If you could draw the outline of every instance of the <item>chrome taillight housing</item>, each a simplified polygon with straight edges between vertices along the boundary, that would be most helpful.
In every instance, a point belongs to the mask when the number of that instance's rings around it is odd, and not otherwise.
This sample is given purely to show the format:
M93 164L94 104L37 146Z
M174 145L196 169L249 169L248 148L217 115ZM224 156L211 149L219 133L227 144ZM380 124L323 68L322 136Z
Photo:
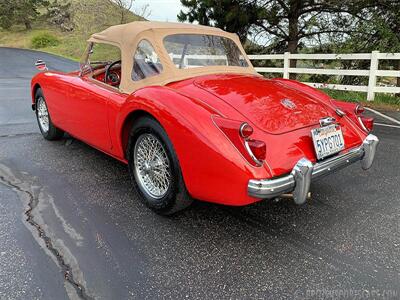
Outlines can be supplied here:
M246 139L250 137L253 133L254 130L253 129L249 124L245 122L246 123L242 123L239 129L239 132L240 136Z
M358 104L355 108L355 113L356 115L360 115L364 113L365 111L364 105L363 107L361 104Z
M252 158L257 164L258 165L262 165L266 157L266 144L262 141L249 139L245 141L246 150L247 150Z
M261 166L266 157L266 144L262 141L254 139L251 139L251 137L254 132L253 128L246 122L241 122L220 117L212 116L215 123L225 134L242 155L254 166Z
M266 145L263 141L251 139L250 137L253 133L254 132L253 128L247 123L245 122L243 123L242 123L239 129L239 133L240 135L244 140L245 147L253 161L259 166L262 165L263 161L265 160L266 154Z
M355 108L354 112L355 112L356 115L361 127L364 131L368 132L372 131L373 128L374 118L370 117L363 116L364 111L365 113L365 108L360 104L358 104Z

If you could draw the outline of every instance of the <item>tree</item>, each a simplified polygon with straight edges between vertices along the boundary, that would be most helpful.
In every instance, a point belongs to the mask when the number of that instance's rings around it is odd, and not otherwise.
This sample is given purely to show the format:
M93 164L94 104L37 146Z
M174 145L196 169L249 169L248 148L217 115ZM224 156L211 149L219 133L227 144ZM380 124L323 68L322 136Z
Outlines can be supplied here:
M23 24L28 30L32 28L32 21L36 19L39 14L38 9L39 6L49 3L45 0L15 0L11 1L7 0L0 0L0 25L4 28L9 28L13 24Z
M178 16L178 20L192 22L197 21L201 24L219 27L225 30L238 33L242 40L250 33L258 36L262 36L261 40L265 40L269 43L274 43L279 47L284 47L284 49L277 49L297 53L302 40L309 40L333 33L350 34L354 28L354 24L362 12L358 5L359 0L353 1L345 0L341 1L333 0L238 0L231 1L224 0L181 0L182 5L187 9L181 11Z
M363 7L365 7L363 14L363 18L358 21L356 30L348 38L344 40L336 36L331 36L328 44L332 51L337 52L370 52L376 50L383 52L400 52L400 2L396 0L382 0L378 1L368 0L358 2L363 2ZM400 71L400 60L392 62L385 60L381 60L380 65L384 68L395 65L393 66ZM369 69L369 62L361 61L353 62L356 68L365 69ZM354 78L347 78L346 84L353 84ZM397 86L400 86L400 78L397 78Z
M287 51L291 53L298 53L299 47L315 39L323 40L333 32L342 36L351 34L354 30L355 24L364 11L359 9L358 3L367 0L344 0L340 1L334 0L237 0L233 1L221 0L180 0L187 11L182 10L177 17L181 21L198 22L204 25L213 25L228 31L235 32L241 37L242 43L250 33L266 44L273 45L274 51L281 52ZM290 67L296 67L297 60L290 60ZM291 78L295 79L297 75L291 74Z
M146 19L150 16L152 12L149 4L145 4L140 7L137 8L134 12L136 15L144 19Z
M53 1L47 8L47 13L46 18L49 23L58 26L61 30L66 31L71 31L74 29L74 25L72 21L71 3L69 2L60 3L56 0Z
M131 9L134 1L132 0L111 0L119 9L121 17L120 22L122 24L126 23L125 22L125 16Z
M212 25L231 32L235 32L241 37L242 43L251 35L251 42L247 42L248 47L257 51L280 52L288 51L296 54L301 48L306 47L311 51L326 52L369 52L375 50L379 50L383 52L400 52L400 0L394 0L268 0L236 0L232 1L220 0L180 0L185 8L178 15L179 20L192 22L196 21L205 25ZM369 69L368 62L364 61L346 61L341 63L344 68L354 68ZM352 76L343 76L343 83L352 84L364 79ZM296 60L290 60L290 67L296 67ZM397 69L400 69L400 61L396 61ZM400 77L396 84L400 87ZM291 74L291 78L295 78L296 74ZM381 64L388 63L381 60Z
M13 15L12 4L10 1L6 0L0 0L0 27L5 29L9 29L13 24L12 15Z
M187 12L181 11L178 15L178 20L182 22L187 21L192 22L197 21L203 25L213 26L232 32L237 33L243 43L246 39L250 28L257 20L257 11L258 7L253 1L231 0L207 0L203 1L195 0L180 0L183 6L190 10Z

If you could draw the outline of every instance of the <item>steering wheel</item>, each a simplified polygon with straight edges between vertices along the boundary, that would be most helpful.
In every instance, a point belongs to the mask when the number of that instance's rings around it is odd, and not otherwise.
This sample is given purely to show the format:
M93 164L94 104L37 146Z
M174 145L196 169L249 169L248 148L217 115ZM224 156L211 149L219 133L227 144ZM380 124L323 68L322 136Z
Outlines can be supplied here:
M111 73L112 67L113 67L118 64L121 64L121 60L118 60L111 63L107 66L105 71L104 82L107 83L108 83L113 86L116 86L120 84L120 78L118 74L116 73Z

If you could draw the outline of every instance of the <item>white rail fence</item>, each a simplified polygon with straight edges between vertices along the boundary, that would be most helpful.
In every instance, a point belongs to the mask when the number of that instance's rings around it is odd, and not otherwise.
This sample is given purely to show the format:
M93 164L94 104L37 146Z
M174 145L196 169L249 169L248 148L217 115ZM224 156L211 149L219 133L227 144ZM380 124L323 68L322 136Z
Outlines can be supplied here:
M400 53L380 53L378 50L371 53L336 54L292 54L288 52L282 54L260 55L249 55L250 60L283 60L283 67L257 67L256 70L260 73L282 73L284 78L289 78L289 74L318 74L344 76L344 75L359 76L364 76L369 77L368 85L358 86L360 85L346 85L304 82L304 83L317 88L324 88L342 90L367 92L367 100L373 101L376 93L400 93L400 87L392 86L377 86L377 77L400 77L400 71L394 70L379 70L379 60L400 60ZM361 70L357 69L328 69L306 68L290 68L290 60L299 60L370 60L370 68Z
M175 54L170 54L170 57L176 65L178 68L180 63L186 68L192 68L204 66L200 63L202 61L207 65L206 61L210 60L214 63L216 63L222 65L228 65L228 60L226 55L205 55L201 54L189 55L185 55L182 62L180 62L181 58L181 55Z

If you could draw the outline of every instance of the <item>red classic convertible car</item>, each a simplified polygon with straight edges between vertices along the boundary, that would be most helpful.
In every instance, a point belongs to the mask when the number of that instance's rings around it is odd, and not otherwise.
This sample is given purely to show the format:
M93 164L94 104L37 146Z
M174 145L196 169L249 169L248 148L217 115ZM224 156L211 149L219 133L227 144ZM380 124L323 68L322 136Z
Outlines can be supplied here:
M127 164L135 187L146 205L160 214L170 214L188 206L193 198L228 205L241 206L291 193L296 203L301 204L306 201L311 181L360 160L363 169L368 169L373 162L378 139L370 133L374 120L363 116L363 108L357 105L335 101L320 91L296 81L281 79L266 79L255 72L236 35L214 28L196 25L153 22L135 22L111 27L90 37L80 70L70 73L48 71L43 62L37 62L42 71L32 79L32 107L36 114L40 130L45 139L52 140L62 137L65 132L82 141Z

